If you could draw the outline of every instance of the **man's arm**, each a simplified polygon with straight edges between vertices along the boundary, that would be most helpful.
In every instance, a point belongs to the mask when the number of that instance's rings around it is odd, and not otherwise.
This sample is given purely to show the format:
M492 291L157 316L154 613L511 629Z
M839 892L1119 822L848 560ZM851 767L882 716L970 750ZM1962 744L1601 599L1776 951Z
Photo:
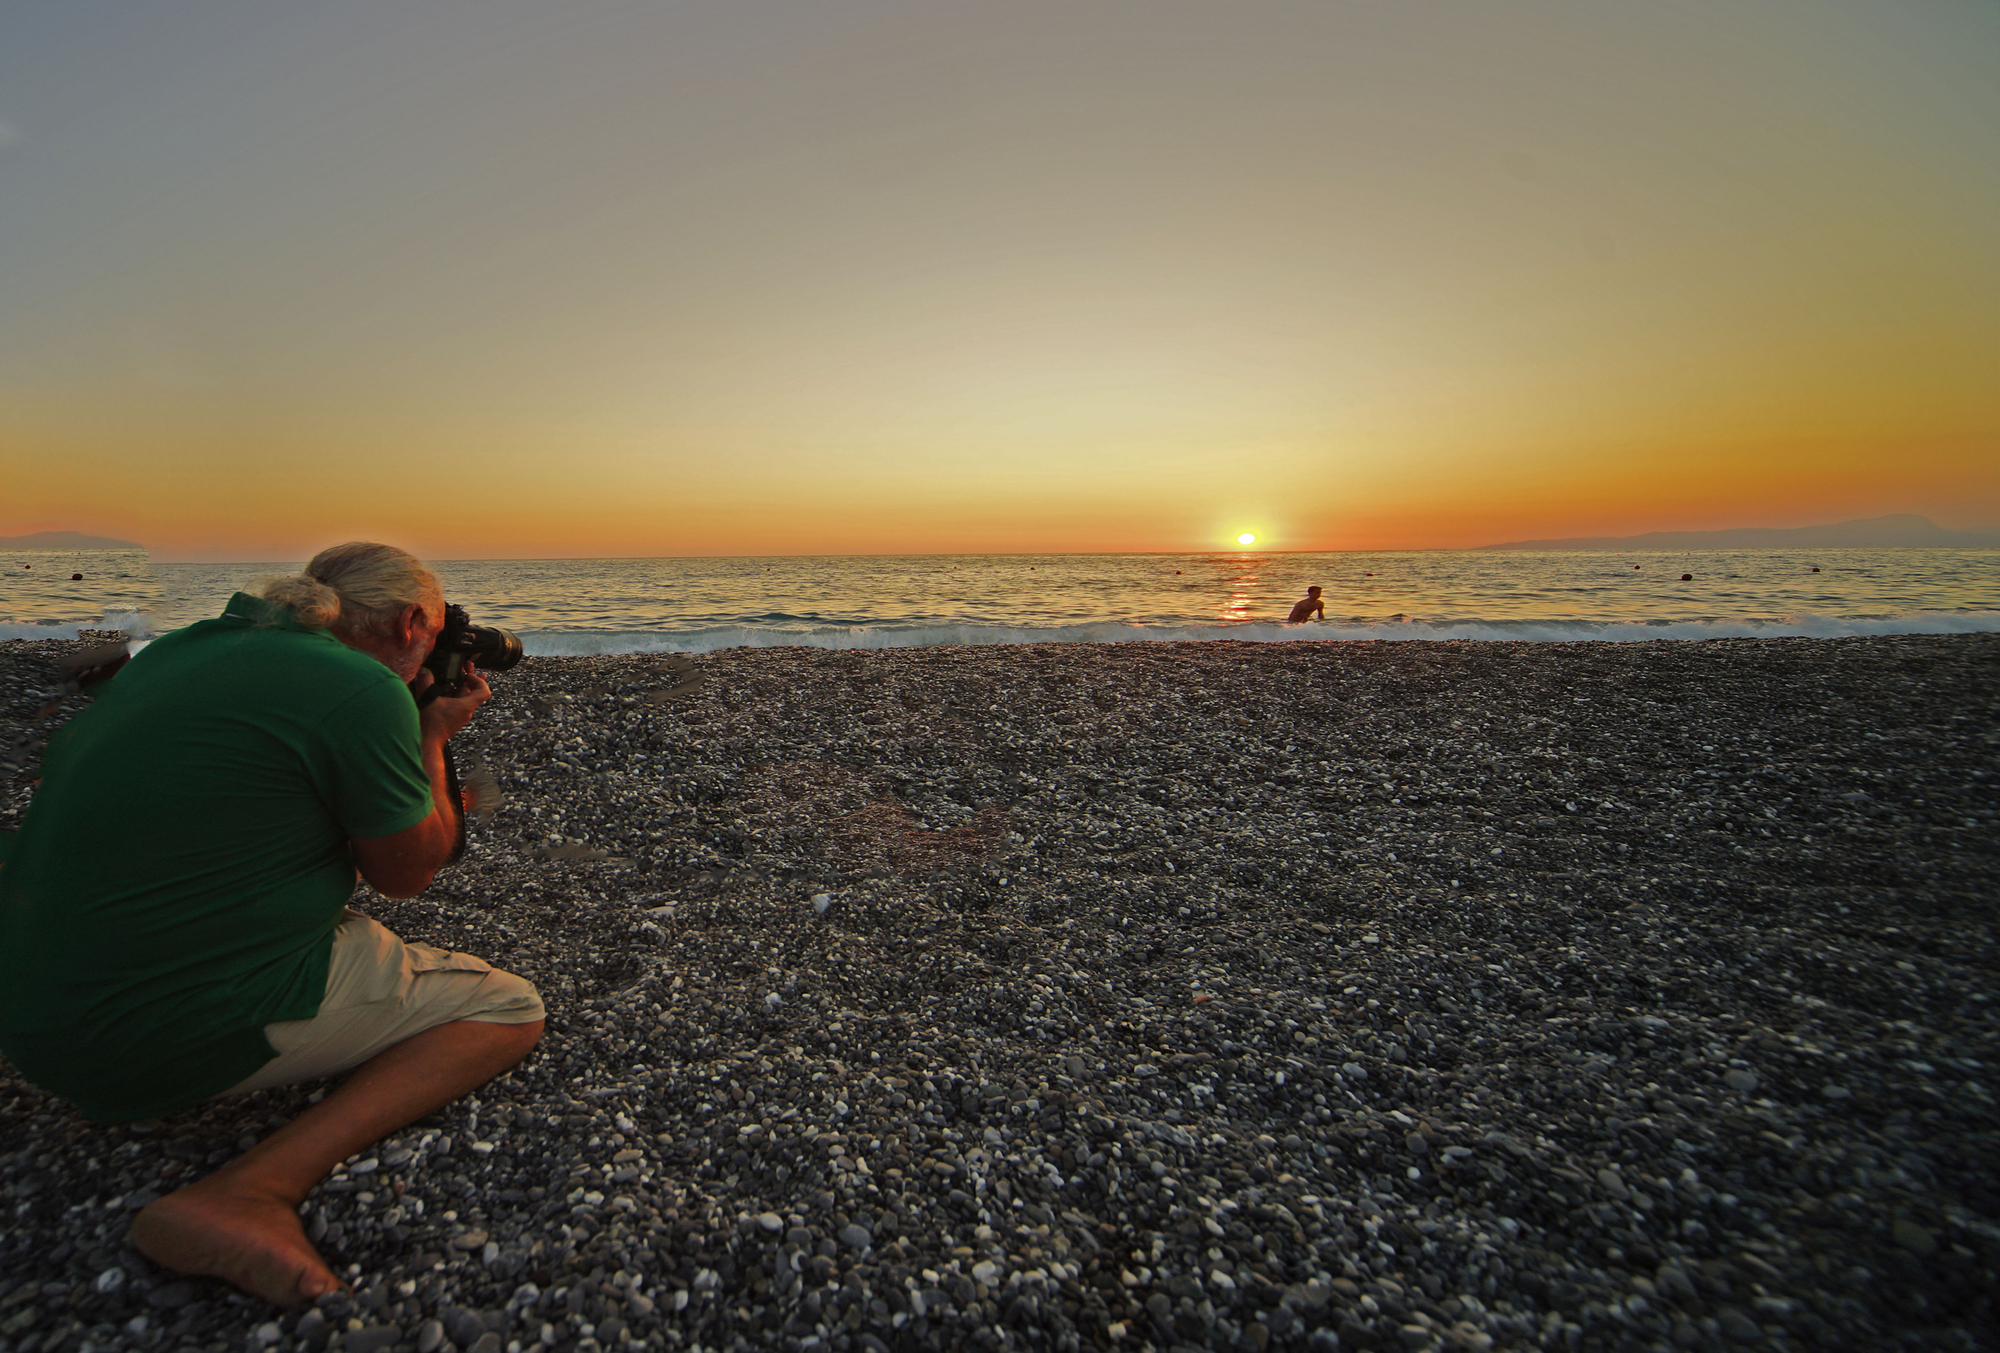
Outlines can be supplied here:
M453 802L444 757L445 741L466 724L491 693L483 679L468 666L465 692L462 696L436 699L421 710L422 761L432 787L433 806L430 815L413 826L387 836L350 839L350 850L363 879L384 896L395 898L412 897L427 887L456 844L462 805Z

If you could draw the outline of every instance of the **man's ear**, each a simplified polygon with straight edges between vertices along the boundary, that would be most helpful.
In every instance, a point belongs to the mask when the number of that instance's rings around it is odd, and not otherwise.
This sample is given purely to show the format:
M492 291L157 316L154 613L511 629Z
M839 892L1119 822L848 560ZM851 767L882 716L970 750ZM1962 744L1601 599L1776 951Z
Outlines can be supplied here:
M419 632L424 614L423 609L414 603L406 606L399 612L396 622L396 636L400 645L406 647L414 642Z

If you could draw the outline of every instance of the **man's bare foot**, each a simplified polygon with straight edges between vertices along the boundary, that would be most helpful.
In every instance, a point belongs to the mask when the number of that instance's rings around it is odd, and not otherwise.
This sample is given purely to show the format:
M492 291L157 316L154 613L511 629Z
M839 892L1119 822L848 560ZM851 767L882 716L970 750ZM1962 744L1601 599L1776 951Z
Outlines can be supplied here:
M218 1277L281 1308L340 1289L340 1282L307 1240L296 1211L281 1200L230 1187L228 1182L210 1177L159 1199L138 1212L129 1231L130 1242L150 1259L176 1272Z

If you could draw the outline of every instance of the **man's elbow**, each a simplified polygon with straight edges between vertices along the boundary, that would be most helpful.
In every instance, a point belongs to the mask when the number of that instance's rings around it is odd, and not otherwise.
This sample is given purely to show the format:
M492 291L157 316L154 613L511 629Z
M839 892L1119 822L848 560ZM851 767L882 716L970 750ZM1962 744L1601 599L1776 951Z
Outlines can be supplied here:
M450 853L456 834L436 813L424 823L392 837L353 841L351 849L363 879L382 896L399 899L413 897L428 887Z

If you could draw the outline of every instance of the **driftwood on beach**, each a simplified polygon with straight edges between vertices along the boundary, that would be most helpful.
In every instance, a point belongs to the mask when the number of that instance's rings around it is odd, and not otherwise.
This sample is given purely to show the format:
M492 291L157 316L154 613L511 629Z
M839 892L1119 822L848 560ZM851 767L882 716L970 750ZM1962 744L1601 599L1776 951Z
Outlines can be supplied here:
M533 659L504 677L462 746L505 795L464 862L418 900L359 903L402 933L485 955L536 980L552 1007L548 1037L522 1068L351 1162L309 1200L309 1231L356 1288L317 1307L276 1314L152 1268L120 1242L129 1213L283 1121L315 1087L265 1093L122 1129L98 1129L0 1068L0 1353L114 1348L575 1350L647 1348L1983 1348L1991 1338L2000 1244L1994 930L2000 635L1637 644L1375 643L1081 645ZM0 644L0 827L24 809L41 739L86 696L45 715L54 645Z

